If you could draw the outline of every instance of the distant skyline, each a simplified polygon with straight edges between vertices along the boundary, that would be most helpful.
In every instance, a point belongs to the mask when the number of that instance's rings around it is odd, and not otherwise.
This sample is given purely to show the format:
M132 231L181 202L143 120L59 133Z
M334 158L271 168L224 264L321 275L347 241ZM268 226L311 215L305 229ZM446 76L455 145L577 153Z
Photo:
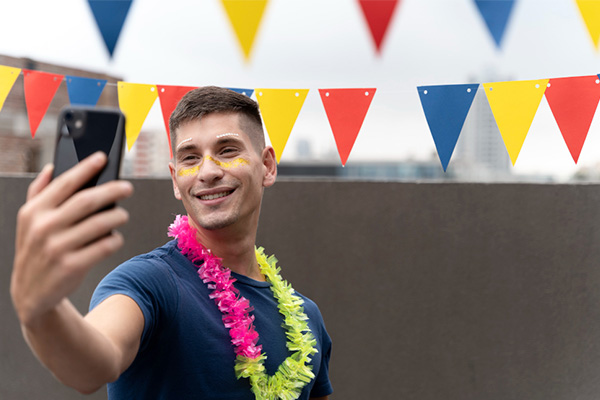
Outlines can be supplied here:
M335 154L335 143L316 89L332 87L376 87L377 91L348 162L355 160L395 161L407 158L428 159L435 149L415 88L420 85L466 83L474 77L509 76L511 80L550 78L600 73L599 59L574 0L517 0L504 37L502 49L498 50L472 0L403 0L397 9L379 57L356 0L271 0L256 39L250 61L246 63L219 0L186 0L166 2L161 0L134 0L111 61L85 0L63 0L54 2L31 0L3 4L0 20L0 53L108 73L132 82L197 86L208 84L239 87L311 88L281 160L297 160L297 148L307 140L316 157L325 158ZM541 173L565 177L577 170L544 98L513 171L517 173ZM580 157L580 166L600 164L600 122L596 116ZM144 128L164 129L157 101Z

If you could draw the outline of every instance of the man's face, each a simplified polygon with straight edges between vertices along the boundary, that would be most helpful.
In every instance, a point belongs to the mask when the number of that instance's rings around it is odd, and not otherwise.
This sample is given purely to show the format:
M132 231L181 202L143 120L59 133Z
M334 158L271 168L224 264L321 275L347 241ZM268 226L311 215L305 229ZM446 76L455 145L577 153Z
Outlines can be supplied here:
M254 229L258 221L263 188L274 184L276 173L273 149L267 146L260 155L252 145L249 136L240 128L239 115L234 113L214 113L181 125L176 132L177 138L174 151L174 162L169 164L174 190L175 197L182 201L193 224L207 230L215 230L238 225L242 229L249 227Z

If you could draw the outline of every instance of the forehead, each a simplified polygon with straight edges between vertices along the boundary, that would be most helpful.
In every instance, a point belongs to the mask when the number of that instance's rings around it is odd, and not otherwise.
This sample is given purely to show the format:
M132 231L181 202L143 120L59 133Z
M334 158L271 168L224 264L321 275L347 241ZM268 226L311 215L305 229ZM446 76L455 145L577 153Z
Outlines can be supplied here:
M241 127L239 115L230 113L216 113L206 115L199 119L192 120L184 123L177 129L176 136L176 147L185 142L196 142L209 143L226 140L236 140L250 143L249 137Z

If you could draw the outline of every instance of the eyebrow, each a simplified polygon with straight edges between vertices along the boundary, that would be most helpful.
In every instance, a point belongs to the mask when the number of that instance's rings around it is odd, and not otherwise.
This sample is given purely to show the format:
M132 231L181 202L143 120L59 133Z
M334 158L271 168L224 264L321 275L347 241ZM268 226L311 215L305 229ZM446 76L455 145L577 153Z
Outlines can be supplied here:
M216 143L217 145L221 145L229 143L236 143L243 144L244 142L240 139L238 135L234 136L228 135L224 135L226 136L220 136L222 137L216 136L219 138Z
M229 136L239 136L239 134L235 133L227 132L229 133L226 133L220 134L215 137L219 138Z
M180 155L189 151L193 151L198 147L193 143L188 143L186 144L182 142L176 149L175 151L175 155L176 157ZM184 146L180 146L183 144L184 144Z
M179 144L176 148L177 151L183 144L192 140L191 136L190 138L188 138L179 143Z

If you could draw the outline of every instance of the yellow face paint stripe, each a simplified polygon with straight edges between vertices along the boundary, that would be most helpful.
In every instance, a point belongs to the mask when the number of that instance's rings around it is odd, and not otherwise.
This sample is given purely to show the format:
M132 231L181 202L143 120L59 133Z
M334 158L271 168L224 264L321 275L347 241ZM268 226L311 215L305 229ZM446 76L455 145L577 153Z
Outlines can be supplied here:
M230 162L222 162L213 158L210 156L206 156L205 158L213 162L218 166L226 169L235 168L244 165L249 165L248 161L242 158L238 158Z
M193 167L189 168L181 168L178 172L178 176L189 176L196 175L198 172L200 167L205 159L211 161L216 165L222 168L228 169L235 168L245 165L249 165L249 161L243 158L238 158L232 161L228 162L223 162L215 159L210 156L205 156L199 164Z
M190 168L181 168L178 172L178 176L189 176L196 175L198 172L200 165L200 164Z

